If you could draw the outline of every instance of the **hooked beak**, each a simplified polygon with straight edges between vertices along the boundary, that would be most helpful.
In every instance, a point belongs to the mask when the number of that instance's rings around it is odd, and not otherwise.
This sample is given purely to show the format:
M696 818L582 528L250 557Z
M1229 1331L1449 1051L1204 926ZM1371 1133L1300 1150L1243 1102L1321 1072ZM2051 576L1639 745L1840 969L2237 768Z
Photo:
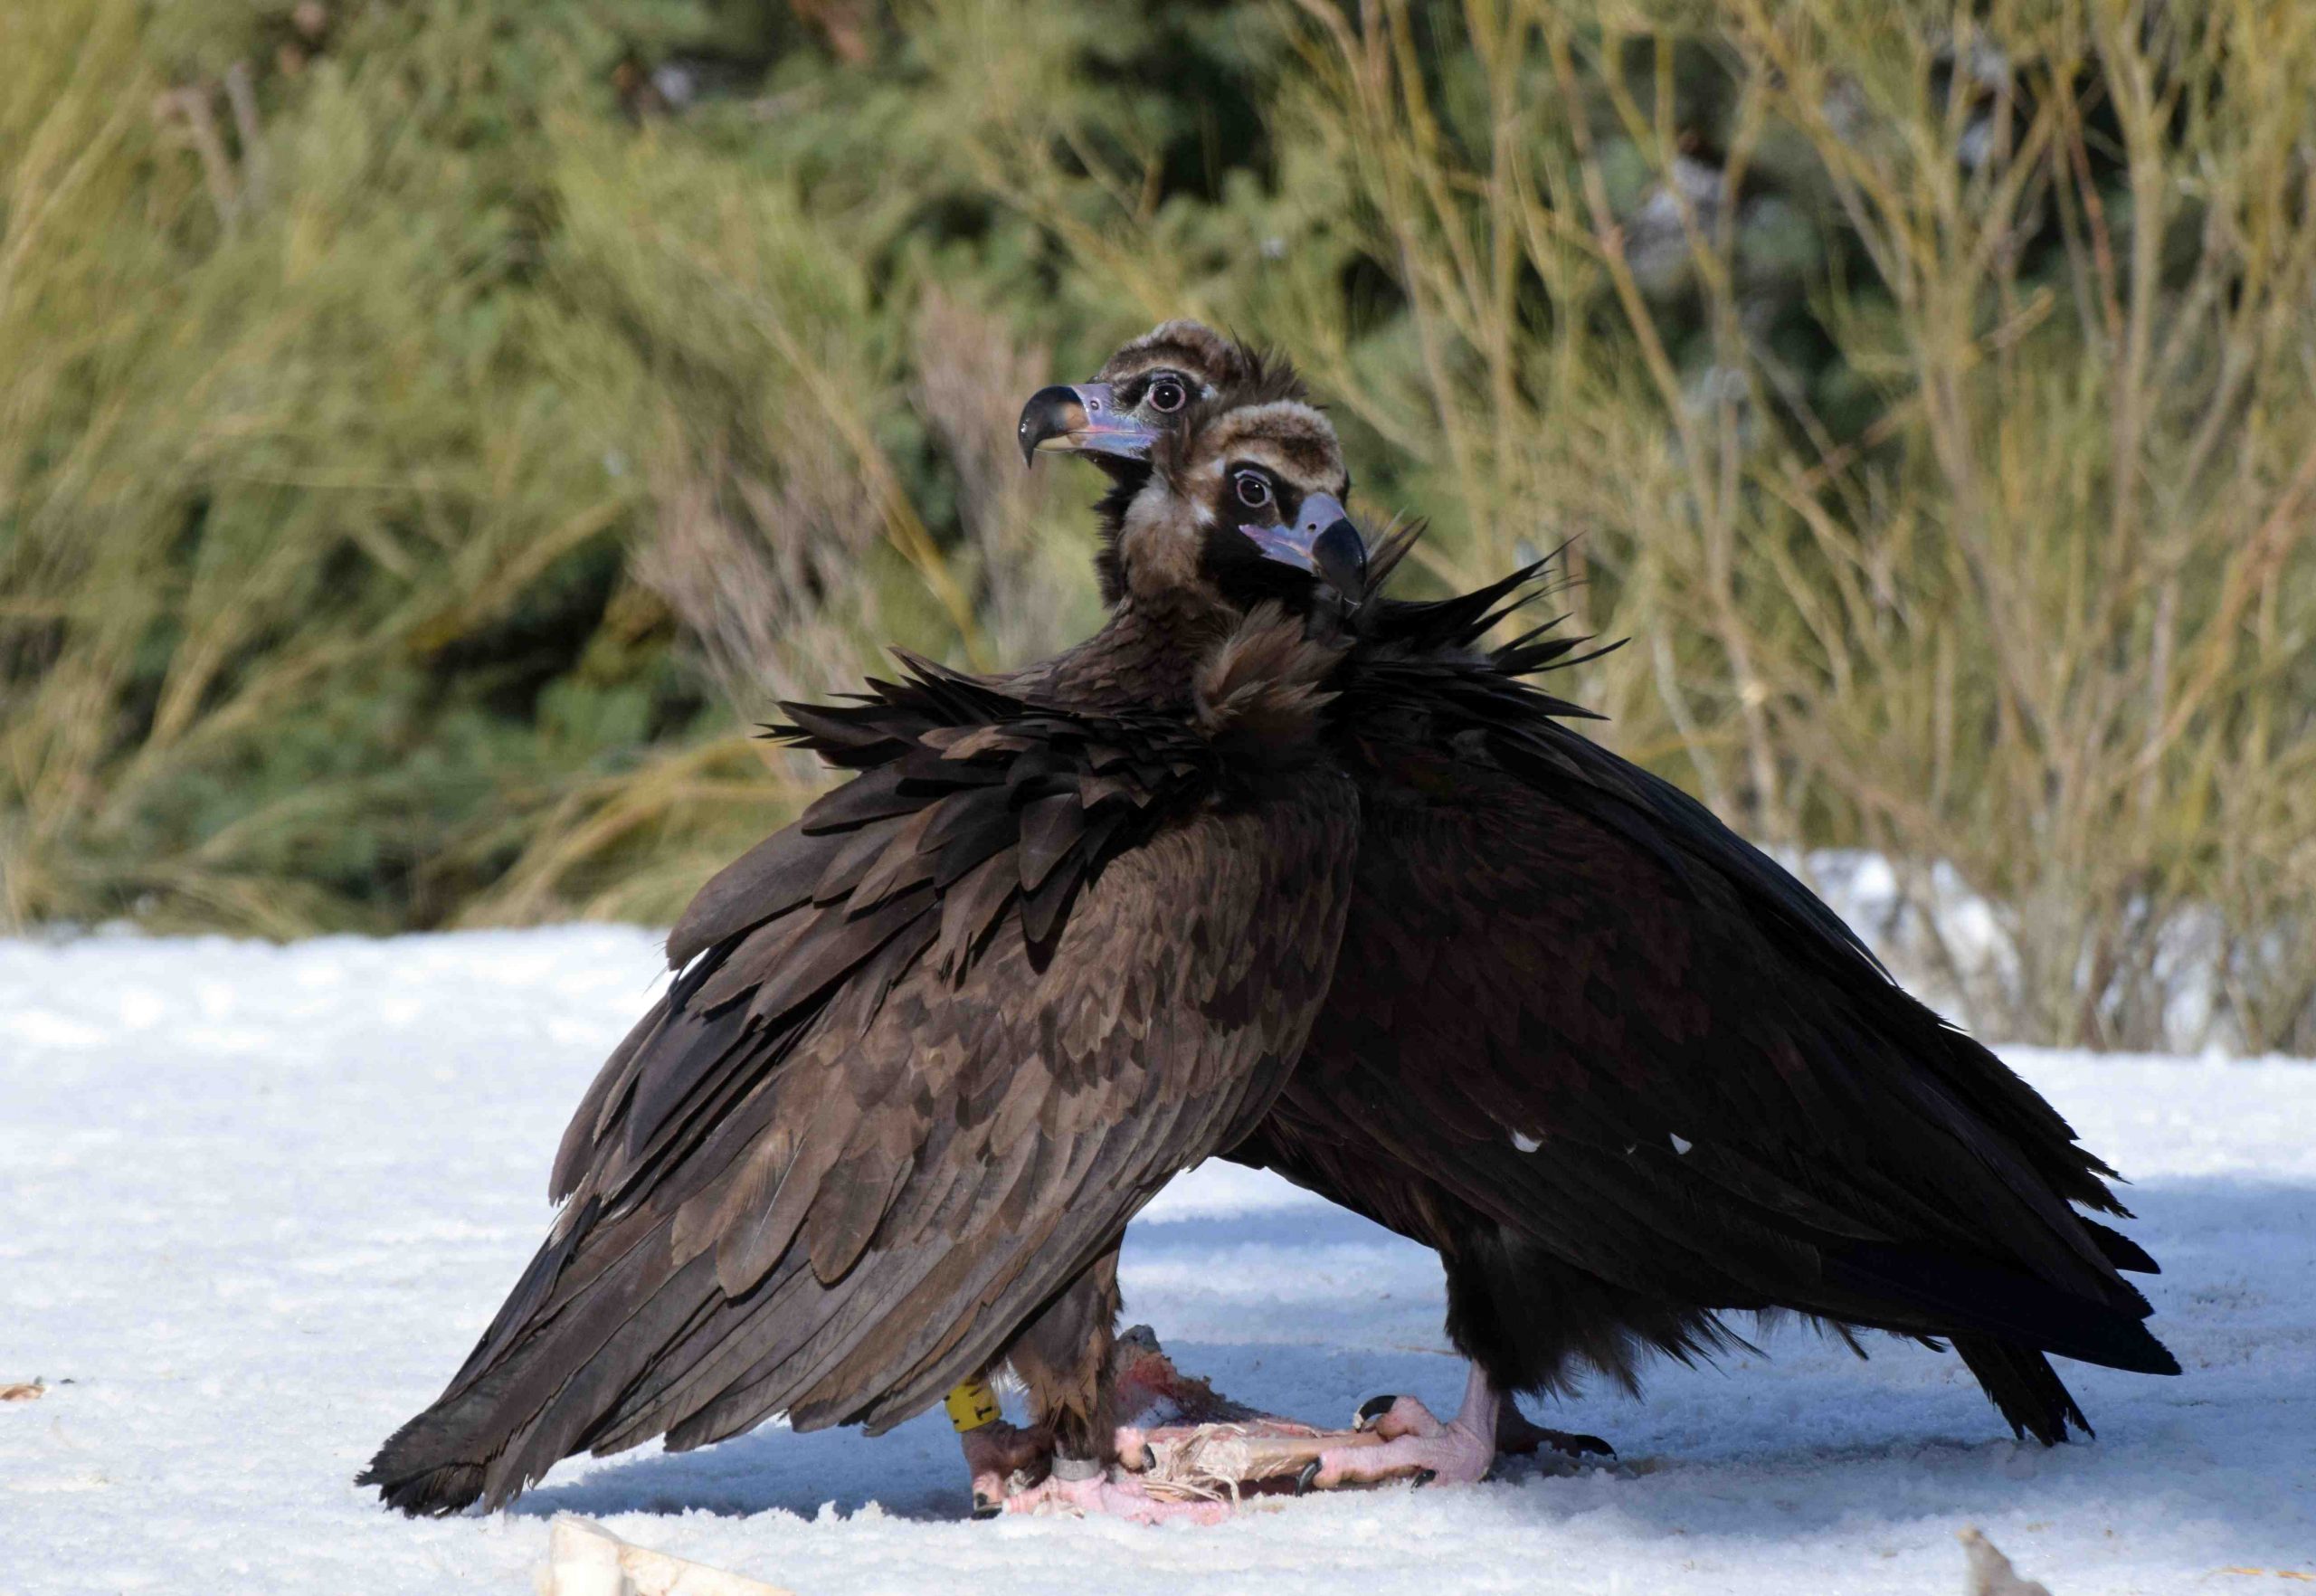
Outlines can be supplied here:
M1314 573L1354 605L1365 599L1367 587L1368 553L1364 539L1339 500L1329 495L1313 494L1303 499L1295 525L1267 527L1242 526L1239 530L1257 545L1266 557Z
M1079 453L1138 460L1146 457L1157 432L1116 409L1110 384L1047 386L1032 395L1023 409L1016 435L1026 464L1033 464L1037 453L1048 451Z

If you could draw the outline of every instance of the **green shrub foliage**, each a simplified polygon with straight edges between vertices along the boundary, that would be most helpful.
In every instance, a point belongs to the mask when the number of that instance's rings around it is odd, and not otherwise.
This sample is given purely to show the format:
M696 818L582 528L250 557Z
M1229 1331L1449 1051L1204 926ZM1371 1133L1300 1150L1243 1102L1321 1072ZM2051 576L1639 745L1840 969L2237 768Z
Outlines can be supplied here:
M1367 509L1429 518L1418 582L1468 582L1568 542L1571 623L1633 641L1561 685L1613 714L1604 735L1771 844L1881 849L1917 893L1960 885L1995 906L1986 937L1924 944L1951 999L1994 1032L2114 1046L2197 1040L2316 1049L2316 11L2250 0L2024 0L1943 6L1805 0L991 4L989 0L6 0L0 109L0 920L293 933L669 914L714 862L794 810L816 778L746 736L779 697L839 689L892 640L970 665L1020 660L1094 624L1082 480L1010 455L1012 406L1159 317L1191 313L1275 341L1302 360L1347 436Z

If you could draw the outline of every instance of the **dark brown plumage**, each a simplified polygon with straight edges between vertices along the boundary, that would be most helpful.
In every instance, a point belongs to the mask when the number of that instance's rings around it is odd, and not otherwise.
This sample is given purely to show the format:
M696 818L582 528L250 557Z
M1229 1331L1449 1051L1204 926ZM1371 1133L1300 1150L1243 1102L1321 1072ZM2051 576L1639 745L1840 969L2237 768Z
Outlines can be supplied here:
M1643 1348L1688 1357L1725 1339L1716 1309L1796 1310L1844 1325L1951 1338L2014 1427L2053 1441L2083 1420L2041 1354L2154 1373L2177 1368L2140 1322L2148 1306L2116 1270L2153 1267L2138 1249L2068 1206L2122 1211L2062 1119L1996 1058L1905 994L1815 896L1684 794L1580 736L1561 706L1517 679L1551 656L1533 643L1492 657L1472 651L1484 619L1510 584L1448 609L1370 604L1329 714L1330 744L1359 785L1362 829L1338 979L1286 1090L1239 1157L1271 1163L1324 1190L1355 1192L1387 1222L1440 1246L1448 1268L1451 1331L1503 1389L1554 1390L1586 1365L1630 1385Z
M663 1433L678 1449L707 1443L784 1412L799 1429L857 1422L877 1431L922 1411L958 1382L1013 1357L1065 1457L1107 1461L1106 1390L1115 1251L1125 1222L1179 1170L1242 1138L1275 1095L1332 976L1356 822L1349 782L1315 755L1318 686L1341 648L1311 643L1304 614L1267 601L1272 580L1238 559L1239 535L1185 510L1205 459L1186 437L1163 462L1158 510L1128 513L1118 540L1122 603L1096 638L1004 683L964 677L920 660L844 706L791 706L781 735L853 775L703 888L669 940L674 984L603 1067L565 1135L551 1184L563 1207L548 1240L443 1396L390 1439L362 1479L412 1513L504 1502L574 1450L616 1451Z
M2178 1366L2140 1322L2149 1307L2117 1271L2154 1269L2140 1249L2070 1206L2119 1214L2103 1165L2079 1146L2061 1117L1991 1054L1904 993L1839 919L1793 878L1678 790L1595 746L1568 724L1583 714L1523 679L1575 646L1539 632L1490 653L1480 639L1540 590L1533 567L1476 593L1425 605L1370 594L1349 619L1322 735L1360 794L1361 830L1338 977L1286 1088L1251 1136L1226 1155L1267 1167L1440 1251L1448 1278L1450 1335L1499 1392L1564 1390L1590 1369L1631 1387L1648 1351L1688 1360L1732 1341L1722 1311L1802 1312L1847 1335L1857 1326L1951 1340L2015 1430L2052 1443L2085 1421L2045 1354L2158 1373ZM1203 340L1173 323L1111 362L1148 382L1153 356L1227 408L1235 375L1259 363L1266 385L1293 385L1292 372L1239 352L1200 367ZM1113 462L1110 505L1141 492L1132 470ZM1407 550L1403 537L1376 553L1377 584Z

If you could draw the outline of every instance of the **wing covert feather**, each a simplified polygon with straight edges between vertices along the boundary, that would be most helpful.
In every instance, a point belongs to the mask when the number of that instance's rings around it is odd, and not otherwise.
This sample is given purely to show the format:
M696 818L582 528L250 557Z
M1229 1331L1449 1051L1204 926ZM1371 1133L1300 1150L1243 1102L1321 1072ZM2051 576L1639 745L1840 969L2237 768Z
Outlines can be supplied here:
M546 1249L429 1421L452 1453L494 1433L510 1438L485 1467L484 1495L500 1502L575 1448L614 1449L665 1430L676 1447L712 1440L784 1410L797 1424L897 1422L999 1351L1020 1324L1089 1263L1169 1178L1234 1139L1277 1095L1331 979L1351 875L1357 797L1342 774L1301 757L1262 762L1220 753L1182 717L1032 706L920 662L856 704L791 708L792 738L861 774L707 884L669 942L678 981L599 1073L559 1151L555 1185L569 1195Z
M1553 655L1532 641L1489 658L1470 647L1495 601L1384 608L1374 641L1341 671L1333 742L1362 789L1362 831L1339 985L1317 1021L1304 1060L1255 1145L1356 1184L1356 1170L1398 1168L1590 1274L1633 1291L1727 1306L1808 1306L1830 1315L1872 1307L1870 1281L1846 1263L1905 1247L1941 1248L2132 1316L2145 1306L2114 1271L2115 1249L2068 1205L2115 1209L2100 1164L2030 1087L1897 987L1837 916L1692 800L1561 725L1570 708L1514 678ZM1421 1191L1385 1192L1369 1199L1421 1230Z

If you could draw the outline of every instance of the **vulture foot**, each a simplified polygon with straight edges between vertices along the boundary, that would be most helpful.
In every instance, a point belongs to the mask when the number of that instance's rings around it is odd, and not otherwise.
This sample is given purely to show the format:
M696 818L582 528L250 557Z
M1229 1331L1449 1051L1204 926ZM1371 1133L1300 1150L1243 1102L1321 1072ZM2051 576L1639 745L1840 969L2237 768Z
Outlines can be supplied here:
M972 1480L973 1517L992 1517L1003 1511L1006 1500L1039 1484L1050 1471L1053 1446L1051 1433L1041 1426L1018 1427L1001 1419L959 1436Z
M1324 1438L1332 1443L1319 1450L1297 1478L1297 1490L1325 1489L1410 1477L1418 1486L1474 1484L1485 1477L1496 1455L1499 1396L1476 1364L1470 1371L1463 1403L1455 1420L1443 1422L1416 1398L1402 1396L1374 1399L1360 1409L1358 1429L1352 1435Z
M1121 1379L1121 1392L1138 1383L1153 1401L1143 1425L1120 1428L1115 1439L1119 1469L1139 1477L1139 1487L1158 1500L1221 1500L1411 1478L1419 1485L1471 1483L1485 1477L1495 1456L1549 1449L1573 1458L1615 1455L1599 1437L1549 1430L1529 1423L1508 1396L1496 1392L1476 1368L1472 1371L1462 1408L1453 1421L1443 1421L1415 1399L1381 1395L1361 1407L1354 1429L1332 1432L1258 1411L1217 1397L1203 1382L1184 1381L1154 1354L1137 1370L1138 1379Z
M1289 1479L1313 1452L1308 1443L1272 1458L1265 1449L1267 1442L1318 1437L1322 1432L1233 1401L1214 1390L1210 1381L1178 1371L1148 1326L1137 1325L1118 1335L1110 1361L1114 1411L1134 1417L1115 1431L1114 1452L1121 1471L1149 1476L1143 1483L1162 1498L1220 1499L1267 1478ZM1016 1426L1001 1419L985 1419L959 1436L972 1483L973 1517L996 1517L1046 1481L1053 1466L1054 1437L1046 1425ZM1231 1443L1242 1439L1250 1443L1245 1455ZM995 1396L984 1396L994 1413Z

